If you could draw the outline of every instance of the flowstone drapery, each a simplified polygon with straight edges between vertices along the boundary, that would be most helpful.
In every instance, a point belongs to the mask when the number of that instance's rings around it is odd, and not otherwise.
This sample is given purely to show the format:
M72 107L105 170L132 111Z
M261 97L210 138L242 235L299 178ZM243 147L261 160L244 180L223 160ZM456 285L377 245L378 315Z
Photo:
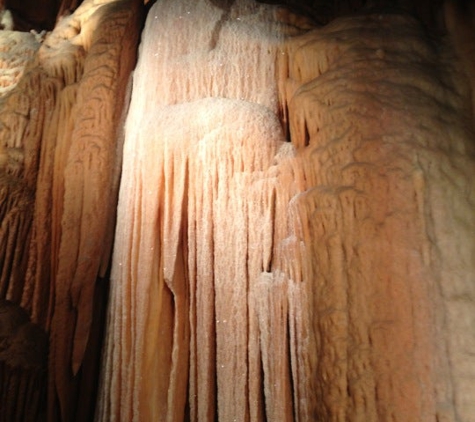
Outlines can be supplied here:
M462 329L468 340L473 301L474 242L468 233L474 229L473 193L469 176L474 169L465 79L455 79L447 69L453 59L431 46L418 22L408 16L375 14L337 20L321 29L309 29L307 22L273 7L242 1L224 7L208 2L161 1L152 6L144 28L125 131L124 159L111 281L111 298L99 420L144 420L299 420L304 421L469 419L475 410L467 395L474 381L450 376L466 370L472 358L456 345ZM467 297L466 308L458 297Z
M386 0L284 1L297 7L291 10L250 1L35 0L36 12L29 10L27 1L0 0L0 59L0 411L0 420L75 421L405 421L471 421L475 412L475 263L474 112L473 7L459 8L454 0L430 13L426 3L398 0L399 10ZM403 10L417 13L426 25Z

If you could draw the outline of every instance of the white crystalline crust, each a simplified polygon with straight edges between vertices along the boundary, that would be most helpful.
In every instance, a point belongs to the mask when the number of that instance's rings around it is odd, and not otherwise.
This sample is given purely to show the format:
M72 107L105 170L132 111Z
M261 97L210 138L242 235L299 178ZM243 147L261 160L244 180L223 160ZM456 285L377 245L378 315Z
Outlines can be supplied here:
M106 377L112 389L121 391L120 398L112 400L110 410L104 404L102 418L113 416L132 420L155 419L166 412L166 420L181 420L189 374L190 411L194 419L204 420L216 411L225 420L243 409L257 416L263 404L248 403L247 394L258 395L263 379L250 379L250 373L258 370L260 359L259 331L267 330L268 306L287 306L288 275L267 273L280 267L275 254L279 244L292 230L285 223L286 200L276 204L277 195L281 201L278 163L294 155L294 148L287 144L278 117L277 62L283 47L273 9L244 2L227 11L203 2L158 2L149 12L135 75L130 111L126 125L126 138L113 271L112 313L110 330L115 340L110 344L111 362L127 362L132 370L124 372L110 371ZM275 410L291 416L290 391L286 382L282 388L274 385L280 375L268 372L277 363L289 380L286 324L280 333L265 341L282 349L281 362L274 362L276 355L266 357L266 388L273 391L273 403L282 403ZM156 378L142 383L141 371L156 373L172 357L171 367ZM273 305L260 301L262 295L276 298ZM171 321L165 323L172 302L175 310ZM274 228L274 219L279 213L284 224ZM282 280L272 287L273 276ZM126 320L132 332L124 332ZM190 374L180 369L189 366ZM232 378L234 387L226 388Z
M15 88L22 76L25 68L31 61L35 54L41 44L37 40L33 34L8 30L0 30L0 98Z

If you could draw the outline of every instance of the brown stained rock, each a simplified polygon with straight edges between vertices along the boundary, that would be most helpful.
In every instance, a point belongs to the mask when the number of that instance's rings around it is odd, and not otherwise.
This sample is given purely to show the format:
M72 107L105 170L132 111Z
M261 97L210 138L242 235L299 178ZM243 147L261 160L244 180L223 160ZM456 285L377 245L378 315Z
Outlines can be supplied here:
M47 36L43 44L17 84L1 101L0 127L2 131L0 158L0 195L7 200L1 203L2 214L0 262L7 263L0 270L2 294L23 304L38 324L48 330L50 337L49 383L49 420L73 421L75 417L90 419L95 401L88 398L97 380L98 340L90 337L91 325L104 312L104 302L94 310L93 305L96 299L96 282L107 272L112 241L121 155L121 123L129 75L135 63L135 54L141 19L140 2L122 1L113 3L87 1L73 14L62 19L56 30ZM15 204L24 203L27 198L30 204L24 211ZM95 354L88 351L88 342L96 346ZM96 336L101 335L101 330L94 330ZM87 371L95 371L93 377Z
M473 236L466 234L474 230L473 206L474 192L470 176L474 171L472 133L467 126L467 91L464 79L455 79L445 71L451 65L429 45L417 23L405 17L377 14L365 17L337 20L323 29L308 33L293 45L299 46L290 56L288 95L291 140L298 146L303 165L303 177L309 187L292 205L299 215L300 235L308 249L301 259L309 261L303 280L314 280L305 296L311 298L307 330L312 334L307 353L319 357L308 365L307 391L319 392L302 402L312 402L311 412L324 420L420 420L439 418L470 420L474 410L467 396L474 389L473 372L459 380L455 374L474 366L466 348L455 347L462 332L469 344L473 344L473 332L468 328L474 311L473 299L474 249ZM454 326L447 331L453 308L457 308L461 332ZM471 305L456 304L458 294L462 295ZM456 257L453 250L464 251Z
M12 300L19 302L23 294L26 262L28 258L27 253L19 242L18 239L28 242L32 218L33 193L26 190L14 180L5 176L0 174L0 194L0 247L3 253L0 260L0 291L2 297L8 297Z
M55 161L55 170L63 179L63 183L59 185L55 202L60 206L53 221L53 236L56 229L57 249L52 253L56 268L54 315L51 322L52 340L52 362L56 388L62 409L63 420L70 420L72 407L75 399L70 386L71 370L74 377L81 366L88 341L93 315L94 290L97 277L103 274L108 265L111 239L110 231L113 227L118 179L117 167L120 163L120 145L118 138L122 107L129 74L135 62L135 51L140 15L137 8L131 8L130 1L106 5L91 15L78 8L80 20L85 19L80 35L87 49L80 78L77 83L70 131L64 139L71 139L61 161ZM55 185L62 180L55 178Z
M0 300L0 401L1 405L0 416L0 421L4 422L11 421L44 421L45 413L46 373L48 349L48 338L46 333L36 325L31 323L25 310L9 301Z

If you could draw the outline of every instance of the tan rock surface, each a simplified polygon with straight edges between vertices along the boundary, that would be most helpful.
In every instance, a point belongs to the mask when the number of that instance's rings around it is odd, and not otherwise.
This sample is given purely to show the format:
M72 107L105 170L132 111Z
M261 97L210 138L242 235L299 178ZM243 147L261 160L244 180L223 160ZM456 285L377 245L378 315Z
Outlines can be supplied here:
M469 116L466 85L450 77L451 60L429 44L417 24L399 16L374 15L366 18L340 20L313 34L307 34L296 51L294 65L290 67L288 90L294 93L289 105L292 141L305 148L305 180L315 187L302 194L296 202L305 245L310 245L310 272L304 279L315 280L309 297L313 298L310 332L315 333L312 355L321 357L306 371L317 375L311 379L309 391L320 391L315 400L315 412L325 420L471 420L474 410L467 396L473 396L473 374L467 369L474 365L466 349L455 346L461 335L471 345L475 254L474 247L473 185L470 174L474 174L472 128L467 125ZM456 310L461 313L455 320L449 315Z
M126 130L104 372L98 420L253 420L392 421L472 420L475 390L474 357L475 275L474 154L469 91L466 79L457 76L456 59L432 43L416 20L397 14L376 14L337 20L320 30L285 26L275 9L243 1L229 7L200 3L163 1L152 6L143 35Z
M90 339L91 325L101 307L94 310L95 302L104 288L99 279L105 275L111 251L122 147L121 134L122 110L130 73L134 65L140 22L140 3L131 1L108 2L91 0L84 2L76 12L60 21L53 32L47 35L33 60L24 70L15 87L1 99L0 127L2 131L0 159L2 163L0 192L2 215L0 260L3 264L0 272L3 297L22 304L30 313L33 320L48 331L50 336L49 377L49 420L73 421L89 419L94 400L88 397L95 384L93 364L86 359L88 342L97 343L98 338ZM4 32L0 38L9 40L21 36ZM17 57L18 52L8 45L6 55Z
M143 2L95 0L79 1L63 0L33 13L14 10L14 28L62 18L50 34L0 31L0 300L0 329L0 421L28 419L43 406L49 411L37 421L88 421L93 420L102 330L112 250L111 292L96 420L101 421L418 421L472 421L475 414L475 196L474 111L473 8L456 9L457 1L446 1L445 16L449 37L437 30L429 35L418 22L405 14L376 12L371 6L390 2L372 1L359 15L337 19L322 28L290 11L247 1L163 0L152 5L143 34L127 119L129 75L135 63ZM337 0L332 10L306 5L319 23L344 11L350 12L364 2ZM422 4L400 0L399 5L419 12L427 24L442 17ZM48 390L45 405L44 342L43 329L49 336Z

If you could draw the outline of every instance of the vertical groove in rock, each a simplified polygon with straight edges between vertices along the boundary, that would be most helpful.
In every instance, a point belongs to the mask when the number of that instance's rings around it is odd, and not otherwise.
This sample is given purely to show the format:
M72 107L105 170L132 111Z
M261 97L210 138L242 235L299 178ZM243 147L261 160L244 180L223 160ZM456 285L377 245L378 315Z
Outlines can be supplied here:
M469 186L474 166L464 81L450 76L450 62L432 46L417 21L403 15L378 13L337 20L321 29L310 30L308 23L271 7L238 0L226 12L208 2L159 2L151 8L144 31L127 123L112 276L112 288L98 420L185 420L232 420L367 420L468 420L472 410L466 391L473 392L473 376L463 359L471 361L470 349L461 347L455 321L471 321L473 311L474 242L473 189Z
M266 326L270 319L276 325L287 324L286 285L290 282L283 273L273 284L275 248L289 234L286 227L273 227L274 213L285 214L286 200L276 203L278 171L273 160L284 160L293 154L293 148L286 142L278 118L277 59L282 53L282 39L285 32L298 33L297 29L277 19L276 9L249 2L236 2L227 11L206 2L197 3L164 1L153 5L147 20L134 81L130 112L127 119L124 159L112 275L112 289L102 394L98 420L183 420L186 402L191 420L231 420L236 417L273 417L281 400L287 421L292 417L289 385L275 386L274 364L290 378L289 355L277 356L270 350L274 342L283 341L280 350L287 351L285 330L275 339L270 338ZM271 310L281 308L282 313L275 322ZM258 381L251 365L263 374Z
M145 29L127 122L104 363L96 420L191 420L296 421L319 420L470 421L474 413L475 353L474 317L475 215L473 117L473 7L461 13L450 0L445 10L450 39L429 39L416 21L403 15L374 12L337 20L317 30L310 22L287 11L245 0L197 2L164 0L152 6ZM50 335L48 420L91 420L94 404L101 329L99 325L106 292L121 163L123 110L129 74L134 65L140 18L139 1L87 1L70 16L64 8L77 6L76 0L62 1L56 29L49 35L1 31L0 45L0 297L15 301L21 324L6 324L0 303L0 385L0 420L44 418L45 360L44 330ZM358 3L338 1L329 16ZM37 19L53 22L51 9ZM446 52L446 41L454 44L456 54Z
M473 394L473 374L469 369L471 359L457 343L462 332L456 328L455 321L471 321L473 312L474 243L471 234L475 227L473 212L474 194L469 175L474 173L472 133L466 123L468 101L464 81L451 78L446 71L452 64L433 48L416 22L399 15L372 14L366 17L338 19L321 30L307 33L291 47L288 85L290 132L302 159L302 174L308 187L292 204L300 222L300 232L309 262L303 280L312 280L307 295L310 299L309 356L317 356L305 373L314 375L305 391L318 392L309 401L313 402L313 414L325 420L423 420L428 419L469 420L474 411L466 394ZM473 343L467 327L463 331L469 345ZM465 306L455 297L464 297Z
M0 155L1 197L7 199L0 204L2 216L0 262L4 263L0 272L0 287L2 296L21 304L32 315L32 320L48 331L50 337L49 382L49 420L73 421L75 417L91 418L95 402L80 394L90 394L97 382L97 364L99 349L91 356L89 343L100 347L100 340L90 337L92 321L99 323L104 303L94 309L93 304L101 294L96 293L97 283L103 283L109 266L117 197L122 144L121 138L122 110L130 73L133 68L141 23L140 1L101 2L84 1L74 14L64 17L43 41L31 34L23 35L34 39L22 44L35 47L33 57L23 70L16 71L18 63L6 63L22 77L4 88L5 93L1 101L0 129L2 133ZM19 33L7 31L0 43L9 42L6 57L17 57L14 42ZM101 335L100 330L94 329L95 336Z

